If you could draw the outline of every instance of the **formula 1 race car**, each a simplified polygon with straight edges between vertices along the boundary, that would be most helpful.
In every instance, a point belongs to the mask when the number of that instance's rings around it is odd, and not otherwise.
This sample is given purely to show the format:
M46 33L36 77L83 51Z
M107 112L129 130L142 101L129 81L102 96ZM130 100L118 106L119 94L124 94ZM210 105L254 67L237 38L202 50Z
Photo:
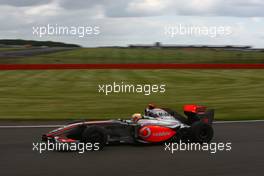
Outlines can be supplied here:
M85 121L75 122L56 129L47 133L42 136L42 141L58 143L89 143L93 144L97 143L101 150L106 144L117 143L128 143L132 144L141 143L160 143L170 141L176 142L180 141L204 143L210 142L213 137L213 131L212 124L214 116L214 109L208 109L204 106L192 105L184 105L184 116L168 108L158 108L150 104L145 110L143 117L139 114L135 114L131 120L122 120L90 121Z

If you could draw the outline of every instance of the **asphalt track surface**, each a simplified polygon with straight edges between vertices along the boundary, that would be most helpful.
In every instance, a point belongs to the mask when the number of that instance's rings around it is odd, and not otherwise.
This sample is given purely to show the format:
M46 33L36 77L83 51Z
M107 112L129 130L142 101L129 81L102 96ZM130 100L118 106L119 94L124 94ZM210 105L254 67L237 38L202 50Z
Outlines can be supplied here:
M237 175L242 176L263 175L264 161L264 122L255 122L253 123L232 123L214 124L215 134L213 142L232 142L232 150L228 152L226 151L219 151L214 154L209 152L193 151L179 151L172 154L164 150L164 145L144 146L117 145L111 146L107 146L103 151L97 152L85 152L83 155L76 152L45 152L41 154L32 150L33 147L32 142L38 142L42 134L53 128L0 128L0 176L19 175L23 175L27 176L32 175L79 175L102 176L100 175L115 176L119 175L126 176L147 176L157 176L174 175L178 176L187 175ZM27 122L12 122L6 123L0 122L0 125L31 125L40 124L40 122L31 123Z

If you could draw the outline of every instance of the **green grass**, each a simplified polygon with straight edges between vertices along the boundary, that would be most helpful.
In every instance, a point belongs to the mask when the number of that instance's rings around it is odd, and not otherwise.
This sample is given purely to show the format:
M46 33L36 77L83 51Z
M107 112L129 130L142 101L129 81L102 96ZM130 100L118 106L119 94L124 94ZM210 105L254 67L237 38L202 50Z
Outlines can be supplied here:
M23 58L17 59L1 59L0 63L63 63L264 63L264 52L251 52L231 51L208 49L149 49L107 48L82 48L74 50L59 52L51 54L42 55Z
M80 119L113 118L123 118L128 117L135 112L142 112L148 102L154 102L159 105L176 109L181 112L183 104L196 103L216 109L216 119L221 120L254 119L264 119L264 70L157 70L153 71L147 70L135 70L131 71L125 70L60 70L55 71L0 71L0 119ZM129 84L166 84L166 92L162 94L153 94L149 96L133 93L127 93L111 94L107 96L98 92L98 84L106 84L111 83L115 81L119 83L123 82Z

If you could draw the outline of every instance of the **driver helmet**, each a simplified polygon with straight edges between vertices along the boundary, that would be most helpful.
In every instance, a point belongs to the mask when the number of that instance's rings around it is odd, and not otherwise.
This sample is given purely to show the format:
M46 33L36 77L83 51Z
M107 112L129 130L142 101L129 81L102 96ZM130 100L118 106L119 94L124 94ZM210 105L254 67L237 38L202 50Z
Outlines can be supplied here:
M134 115L133 113L131 120L134 122L136 122L142 118L142 115L139 113L135 113Z
M148 104L148 109L152 110L152 109L156 108L156 105L152 103Z

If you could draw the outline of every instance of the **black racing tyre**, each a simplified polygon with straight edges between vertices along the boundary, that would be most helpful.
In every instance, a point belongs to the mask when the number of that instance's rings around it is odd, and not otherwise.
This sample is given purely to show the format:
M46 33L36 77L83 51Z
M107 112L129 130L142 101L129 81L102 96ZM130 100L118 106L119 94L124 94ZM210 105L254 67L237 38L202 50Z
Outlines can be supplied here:
M191 130L191 141L194 142L203 143L207 143L211 141L213 137L214 133L212 126L203 122L199 121L193 123L190 130Z
M87 143L91 143L93 146L97 145L99 148L99 150L102 150L106 144L107 140L107 136L105 130L103 128L96 126L91 126L84 129L84 130L81 137L81 142ZM96 144L97 142L99 144Z

